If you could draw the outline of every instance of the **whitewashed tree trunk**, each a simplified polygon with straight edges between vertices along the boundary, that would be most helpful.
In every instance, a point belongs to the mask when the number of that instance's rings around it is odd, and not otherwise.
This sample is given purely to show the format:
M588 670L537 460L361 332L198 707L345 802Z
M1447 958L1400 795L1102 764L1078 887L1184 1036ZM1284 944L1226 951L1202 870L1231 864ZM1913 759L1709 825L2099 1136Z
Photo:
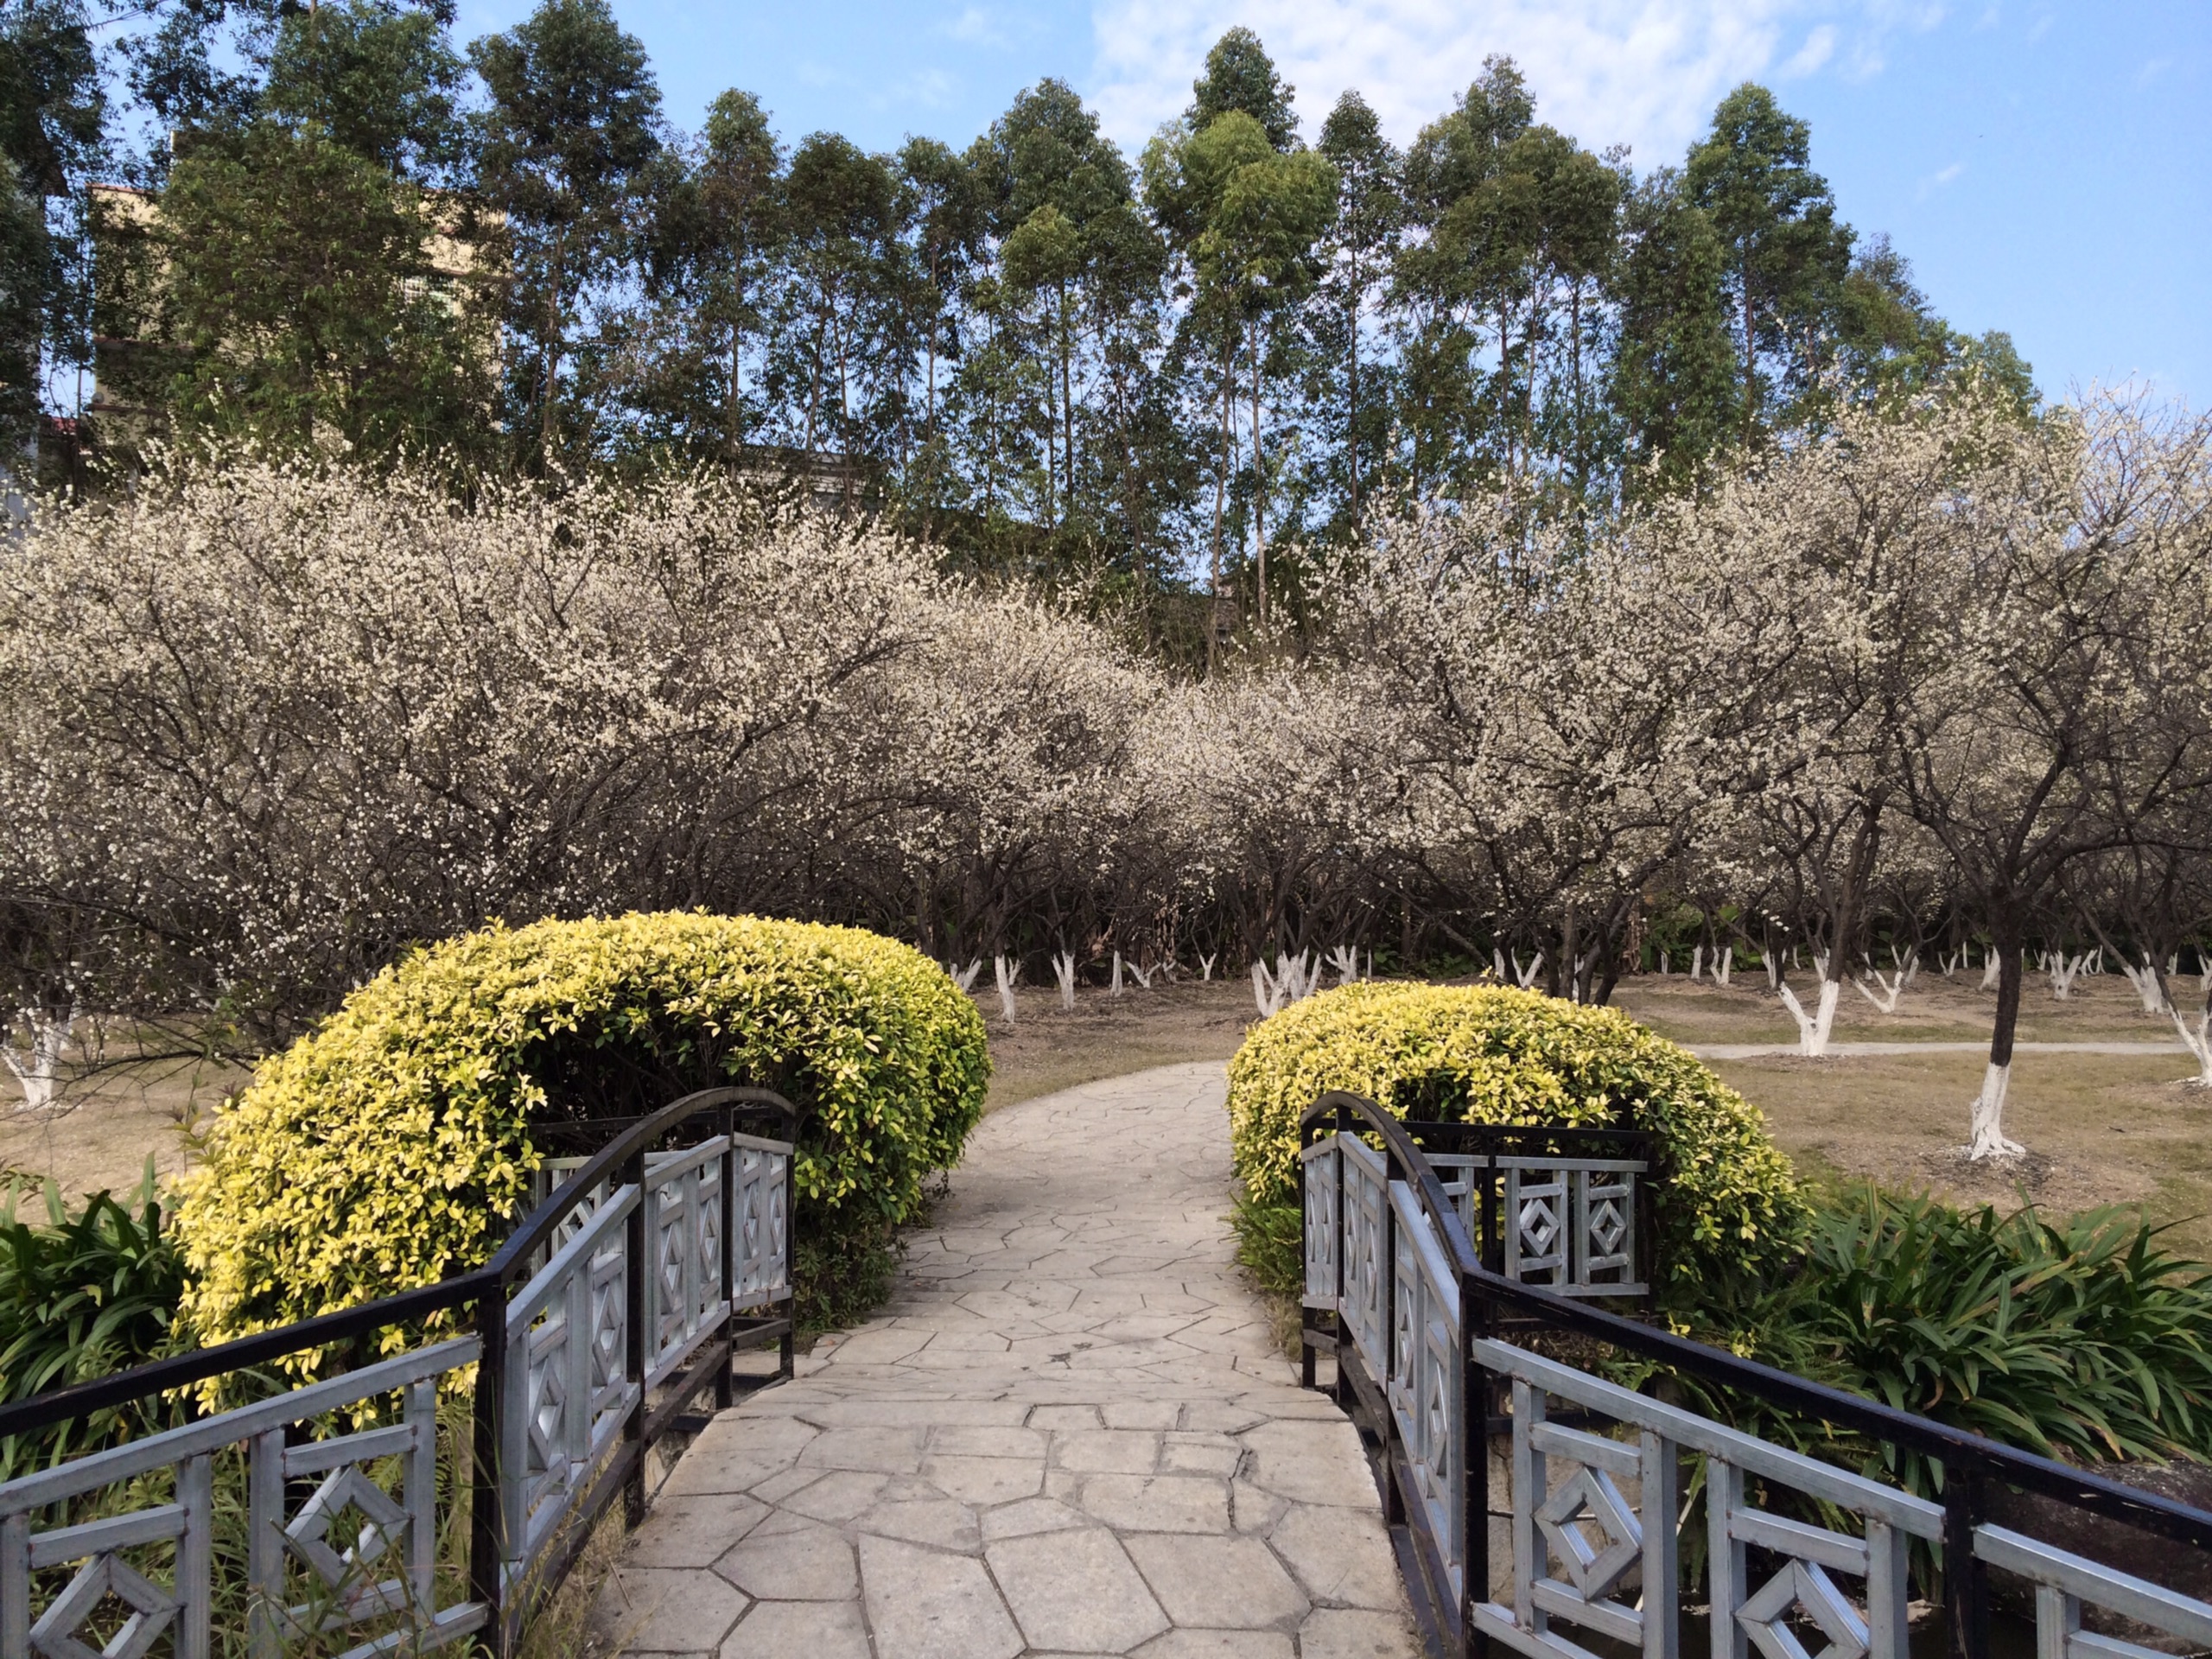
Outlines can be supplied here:
M972 991L979 977L983 963L982 958L975 958L963 968L951 960L945 963L946 970L958 988L964 993Z
M1693 982L1698 982L1702 977L1704 954L1704 946L1700 944L1694 948L1691 967L1688 976Z
M1827 1053L1841 985L1840 982L1822 978L1815 1012L1808 1014L1792 989L1784 982L1777 986L1778 995L1800 1029L1800 1053L1808 1058L1821 1058Z
M1357 948L1341 946L1333 947L1330 954L1329 964L1338 975L1339 985L1357 982L1361 977Z
M1019 959L1011 960L1003 954L994 957L994 963L996 989L1001 1003L1002 1018L1008 1026L1015 1024L1017 1006L1014 990L1021 971Z
M1124 994L1123 981L1123 961L1121 953L1117 950L1113 953L1109 995L1118 998Z
M1217 958L1217 953L1211 953L1201 957L1202 982L1210 982Z
M1885 976L1869 964L1868 972L1854 978L1852 983L1884 1015L1895 1014L1903 991L1908 988L1917 964L1917 954L1916 950L1904 958L1894 973ZM1869 978L1879 989L1879 994L1867 986Z
M1778 994L1783 985L1781 962L1770 950L1762 949L1761 961L1765 971L1770 993Z
M1732 949L1716 947L1711 972L1713 982L1722 988L1730 988L1732 971L1733 956Z
M2146 953L2139 967L2121 957L2120 969L2139 996L2142 1010L2145 1014L2155 1016L2168 1012L2168 1005L2160 976L2152 958Z
M1670 975L1670 954L1663 948L1659 954L1658 973L1662 978Z
M1149 991L1154 976L1162 971L1159 965L1149 968L1130 963L1130 973L1135 979L1140 988Z
M1980 990L1990 991L1998 989L2000 969L1999 954L1993 949L1985 958L1982 977L1980 987Z
M1503 983L1507 978L1507 969L1504 955L1502 950L1494 946L1493 950L1493 970L1497 978Z
M1974 1102L1970 1121L1970 1141L1965 1150L1967 1159L1975 1160L2024 1155L2024 1147L2003 1136L2002 1115L2009 1084L2010 1062L1988 1065L1981 1090Z
M1263 960L1256 959L1249 964L1258 1014L1263 1019L1272 1017L1282 1006L1281 988L1274 976L1270 973Z
M2088 961L2088 953L2080 953L2069 958L2063 950L2050 954L2046 960L2054 1000L2069 1000L2074 983Z
M2197 1013L2194 1030L2178 1009L2168 1009L2181 1039L2195 1058L2200 1068L2198 1077L2188 1081L2198 1086L2212 1090L2212 1007Z
M1518 959L1517 950L1512 954L1513 971L1519 988L1525 990L1530 988L1541 970L1544 958L1543 952L1539 949L1524 969Z
M73 1005L65 1014L57 1015L36 1005L21 1010L17 1023L25 1030L29 1041L21 1047L12 1039L0 1050L0 1060L16 1078L23 1095L18 1110L39 1110L51 1106L58 1091L60 1064L71 1044L79 1010Z
M1075 982L1077 962L1071 952L1061 951L1054 955L1052 960L1062 1005L1065 1010L1072 1011L1076 1006Z

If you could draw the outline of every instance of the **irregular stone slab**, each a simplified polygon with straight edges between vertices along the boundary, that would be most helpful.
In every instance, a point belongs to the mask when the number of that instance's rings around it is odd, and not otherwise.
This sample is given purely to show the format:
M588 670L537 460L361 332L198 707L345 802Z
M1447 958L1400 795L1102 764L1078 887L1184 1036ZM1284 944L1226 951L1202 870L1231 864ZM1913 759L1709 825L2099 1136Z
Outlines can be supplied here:
M1291 1637L1273 1632L1192 1630L1175 1630L1136 1649L1132 1659L1294 1659Z
M1299 1631L1300 1659L1421 1659L1421 1649L1408 1619L1402 1614L1329 1609L1315 1611Z
M1294 1505L1275 1522L1268 1535L1270 1545L1288 1565L1314 1602L1385 1611L1395 1610L1403 1604L1403 1592L1395 1555L1380 1516L1340 1507Z
M1308 1611L1309 1602L1266 1545L1256 1538L1237 1535L1214 1537L1139 1534L1125 1539L1130 1554L1173 1621L1179 1626L1254 1630L1291 1627Z
M1040 1490L1044 1474L1044 1461L1014 1459L950 1456L929 1458L922 1466L922 1476L945 1495L964 1503L978 1505L995 1504L1035 1495Z
M1024 1427L949 1426L931 1429L927 1447L932 1456L957 1455L995 1458L1032 1459L1041 1464L1047 1452L1047 1435L1035 1429Z
M1157 1433L1131 1431L1104 1430L1056 1435L1052 1459L1056 1467L1085 1472L1151 1473L1157 1467L1160 1439Z
M594 1605L593 1623L603 1643L626 1652L712 1652L749 1605L747 1596L711 1573L623 1565L612 1572Z
M836 1602L758 1602L732 1631L721 1648L716 1659L870 1659L868 1639L859 1601Z
M1168 1628L1168 1620L1113 1534L1098 1529L1049 1532L994 1542L985 1557L1022 1631L1033 1647L1072 1651L1120 1654Z
M852 1547L840 1530L808 1522L800 1522L779 1530L779 1522L765 1523L715 1563L715 1572L754 1598L784 1600L843 1600L858 1593Z
M861 1567L868 1621L876 1638L877 1659L1015 1659L1025 1643L980 1560L874 1536L863 1536L861 1542Z
M880 1504L857 1518L855 1524L861 1531L963 1553L975 1553L982 1548L982 1537L975 1511L968 1506L945 1498L904 1500Z
M1083 1514L1054 1498L1041 1497L990 1509L980 1516L980 1529L984 1540L990 1541L1094 1524Z
M1241 1436L1254 1459L1245 1478L1277 1495L1298 1503L1340 1505L1372 1510L1379 1503L1375 1480L1351 1425L1339 1416L1332 1421L1278 1421L1258 1426Z
M625 1560L632 1566L671 1568L707 1568L771 1511L766 1503L742 1494L663 1497L625 1547Z
M820 1521L832 1523L848 1522L877 1503L893 1477L868 1471L839 1470L826 1474L807 1470L817 1477L787 1496L779 1496L776 1501L782 1509Z
M1118 1530L1205 1534L1224 1533L1230 1529L1228 1485L1224 1481L1190 1477L1103 1474L1085 1478L1078 1497L1083 1509L1095 1519Z
M918 1427L868 1427L833 1428L822 1431L800 1451L798 1461L804 1465L895 1474L910 1474L918 1471L922 1459L923 1431Z

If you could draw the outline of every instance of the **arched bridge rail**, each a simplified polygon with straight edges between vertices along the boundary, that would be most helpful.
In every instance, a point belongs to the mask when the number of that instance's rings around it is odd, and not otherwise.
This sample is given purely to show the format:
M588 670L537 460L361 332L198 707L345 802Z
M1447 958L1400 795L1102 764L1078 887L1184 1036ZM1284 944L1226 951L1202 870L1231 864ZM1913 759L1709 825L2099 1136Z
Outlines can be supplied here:
M1501 1242L1521 1218L1510 1208L1487 1224L1478 1167L1472 1201L1440 1126L1407 1123L1357 1096L1325 1093L1301 1120L1306 1382L1318 1352L1334 1357L1334 1393L1369 1442L1415 1606L1433 1645L1470 1656L1500 1648L1535 1659L1593 1659L1631 1650L1648 1659L1677 1659L1686 1640L1709 1641L1713 1659L1807 1659L1809 1638L1822 1659L1908 1659L1913 1559L1938 1565L1953 1659L1990 1659L1992 1586L2033 1615L2036 1659L2152 1659L2156 1640L2193 1652L2212 1648L2212 1604L2158 1580L2206 1581L2212 1513L1731 1354L1595 1304L1608 1294L1634 1299L1646 1289L1633 1270L1596 1289L1554 1261L1529 1274ZM1553 1355L1584 1353L1594 1344L1941 1465L1941 1502L1933 1502L1609 1382ZM1700 1620L1686 1619L1679 1554L1688 1473L1702 1466L1707 1604ZM1533 1185L1545 1189L1530 1218L1562 1199L1560 1168L1635 1161L1544 1129ZM2085 1516L2118 1529L2098 1547L2127 1567L2079 1554ZM1503 1589L1492 1562L1492 1521L1505 1532ZM1491 1147L1493 1193L1516 1156ZM1990 1516L2011 1493L2045 1502L2006 1503L2007 1526ZM1649 1206L1627 1226L1652 1236ZM1569 1179L1565 1225L1579 1224ZM1501 1339L1535 1330L1535 1348ZM1599 1186L1626 1172L1592 1170Z
M557 1141L603 1141L594 1151L547 1160L562 1179L519 1221L488 1262L434 1284L1 1407L0 1438L27 1436L136 1402L162 1399L191 1420L195 1389L218 1379L254 1378L271 1396L0 1484L0 1659L97 1652L141 1655L164 1639L177 1659L210 1659L219 1618L242 1620L255 1659L293 1650L305 1636L359 1637L346 1659L430 1649L469 1637L499 1656L512 1652L529 1608L560 1583L598 1519L620 1498L632 1525L645 1509L648 1451L670 1431L697 1426L690 1410L703 1393L730 1405L736 1353L776 1344L781 1376L791 1371L791 1241L798 1109L769 1090L730 1087L696 1091L639 1119L552 1127ZM352 1358L342 1374L287 1390L270 1382L269 1369L302 1352ZM381 1360L368 1357L383 1332L413 1331L445 1314L470 1332ZM218 1483L243 1473L246 1538L218 1550ZM440 1433L438 1395L474 1366L468 1430ZM469 1500L466 1573L438 1545L461 1491ZM226 1576L243 1553L244 1583Z

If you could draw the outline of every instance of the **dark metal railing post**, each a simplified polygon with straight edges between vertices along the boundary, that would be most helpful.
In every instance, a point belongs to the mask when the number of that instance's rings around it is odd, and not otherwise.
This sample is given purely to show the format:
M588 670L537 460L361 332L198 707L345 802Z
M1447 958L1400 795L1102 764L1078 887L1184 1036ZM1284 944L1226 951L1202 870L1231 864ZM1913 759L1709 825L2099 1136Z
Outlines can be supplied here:
M1956 1460L1946 1463L1943 1497L1942 1549L1945 1607L1951 1659L1988 1659L1989 1613L1986 1572L1974 1551L1974 1531L1985 1517L1986 1490L1982 1475Z
M1345 1361L1351 1340L1350 1327L1344 1308L1350 1249L1350 1211L1346 1202L1347 1188L1340 1143L1338 1154L1338 1189L1334 1224L1338 1231L1332 1252L1335 1260L1334 1323L1335 1346L1332 1393L1338 1408L1349 1413L1351 1402L1351 1386ZM1340 1106L1337 1111L1336 1133L1341 1135L1348 1132L1352 1119L1348 1109Z
M1317 1329L1316 1311L1306 1305L1306 1269L1312 1248L1306 1234L1311 1215L1307 1199L1307 1160L1304 1155L1308 1147L1305 1130L1301 1127L1296 1163L1296 1201L1300 1221L1300 1250L1298 1294L1300 1298L1300 1387L1311 1390L1316 1386L1316 1353L1313 1337Z
M504 1287L495 1282L486 1286L477 1299L476 1320L480 1347L473 1406L469 1577L471 1597L490 1609L485 1637L493 1659L506 1659L512 1649L505 1583L505 1541L499 1474L504 1392L506 1386L505 1297Z
M779 1344L779 1376L791 1381L795 1376L795 1333L798 1311L796 1289L796 1166L798 1147L798 1114L793 1110L785 1118L785 1138L792 1149L785 1159L783 1245L786 1298L786 1326Z
M1487 1370L1473 1357L1472 1340L1489 1335L1488 1305L1469 1274L1459 1276L1459 1308L1462 1358L1461 1414L1464 1464L1462 1483L1463 1568L1461 1627L1462 1659L1488 1659L1489 1637L1478 1628L1473 1609L1489 1598L1491 1579L1489 1511L1489 1387Z
M626 1378L637 1384L638 1395L626 1414L622 1431L629 1467L622 1484L626 1529L633 1529L644 1521L646 1508L645 1434L647 1408L645 1383L649 1348L646 1294L649 1192L646 1185L645 1147L641 1144L624 1164L620 1180L635 1187L636 1200L625 1221L625 1363Z
M1396 1257L1397 1217L1390 1191L1393 1181L1410 1179L1410 1170L1402 1165L1395 1142L1384 1140L1385 1172L1381 1201L1378 1274L1380 1280L1379 1311L1382 1324L1382 1376L1377 1380L1382 1404L1382 1423L1379 1426L1387 1446L1396 1439L1390 1390L1396 1361ZM1386 1452L1384 1489L1386 1524L1405 1525L1408 1519L1408 1504L1399 1480L1396 1459ZM1419 1341L1419 1333L1409 1333L1408 1342Z
M713 1386L716 1410L728 1409L734 1402L734 1372L736 1347L732 1337L736 1313L737 1279L735 1226L738 1160L734 1144L726 1144L721 1160L719 1237L721 1296L727 1308L721 1358L716 1366ZM733 1106L726 1103L719 1111L720 1132L727 1143L735 1131L736 1116Z

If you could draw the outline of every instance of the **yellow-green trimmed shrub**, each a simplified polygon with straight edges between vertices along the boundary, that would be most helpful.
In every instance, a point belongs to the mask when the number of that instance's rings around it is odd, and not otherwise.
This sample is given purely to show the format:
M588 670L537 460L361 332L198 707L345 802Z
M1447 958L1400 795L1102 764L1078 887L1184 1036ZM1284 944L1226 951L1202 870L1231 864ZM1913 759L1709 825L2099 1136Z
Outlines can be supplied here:
M205 1163L188 1178L175 1222L189 1277L181 1317L200 1341L210 1344L426 1283L485 1260L525 1205L541 1154L532 1133L552 1116L629 1116L692 1090L728 1081L775 1088L809 1109L797 1162L800 1231L883 1236L920 1206L925 1177L955 1162L981 1111L988 1074L984 1029L972 1003L936 965L908 946L857 929L694 913L659 913L485 930L416 952L356 992L315 1032L260 1065L247 1089L217 1117Z
M1400 1116L1488 1123L1605 1127L1622 1122L1658 1135L1672 1170L1657 1211L1663 1257L1675 1281L1720 1264L1751 1265L1774 1257L1802 1238L1808 1216L1788 1160L1767 1136L1762 1115L1690 1055L1620 1013L1506 988L1453 988L1364 982L1332 990L1295 1004L1253 1029L1230 1064L1229 1098L1235 1166L1254 1205L1286 1204L1294 1196L1299 1117L1323 1091L1338 1089L1370 1098Z

